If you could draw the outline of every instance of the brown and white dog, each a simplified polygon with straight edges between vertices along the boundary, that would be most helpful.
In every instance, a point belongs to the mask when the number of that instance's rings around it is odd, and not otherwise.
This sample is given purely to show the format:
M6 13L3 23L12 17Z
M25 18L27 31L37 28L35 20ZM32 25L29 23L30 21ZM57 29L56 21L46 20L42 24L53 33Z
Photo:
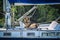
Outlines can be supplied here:
M25 27L26 28L37 28L37 23L33 23L31 22L29 17L27 17L29 16L25 17L23 21L24 21Z

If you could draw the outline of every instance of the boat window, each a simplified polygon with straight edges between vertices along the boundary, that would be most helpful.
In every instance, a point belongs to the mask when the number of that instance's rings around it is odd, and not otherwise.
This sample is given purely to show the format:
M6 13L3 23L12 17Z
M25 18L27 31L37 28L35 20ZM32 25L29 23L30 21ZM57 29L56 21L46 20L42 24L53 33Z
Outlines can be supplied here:
M48 33L42 33L42 36L48 36Z
M35 33L27 33L27 36L35 36Z
M48 36L55 36L55 32L50 32L52 33L48 33Z
M4 33L4 36L11 36L11 33Z
M60 32L58 32L57 31L56 36L60 36Z

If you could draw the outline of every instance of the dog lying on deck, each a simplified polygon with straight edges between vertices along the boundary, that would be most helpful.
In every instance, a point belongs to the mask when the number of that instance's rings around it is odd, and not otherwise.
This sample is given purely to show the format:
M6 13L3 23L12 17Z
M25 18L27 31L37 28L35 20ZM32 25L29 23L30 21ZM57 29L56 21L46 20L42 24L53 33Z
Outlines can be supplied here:
M37 23L33 23L31 22L29 17L25 17L23 21L24 21L25 27L26 28L37 28L38 26L38 24Z

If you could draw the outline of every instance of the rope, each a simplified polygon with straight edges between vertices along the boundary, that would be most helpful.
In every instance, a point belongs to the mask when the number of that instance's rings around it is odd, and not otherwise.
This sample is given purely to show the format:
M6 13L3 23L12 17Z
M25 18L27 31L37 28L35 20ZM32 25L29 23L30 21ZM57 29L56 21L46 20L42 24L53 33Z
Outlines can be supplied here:
M36 10L36 8L32 15L33 16L35 14Z
M30 18L35 14L36 10L37 9L35 9L31 16L30 17ZM37 8L37 5L33 5L36 6Z
M35 9L31 16L30 17L30 18L35 14L36 10L37 9Z

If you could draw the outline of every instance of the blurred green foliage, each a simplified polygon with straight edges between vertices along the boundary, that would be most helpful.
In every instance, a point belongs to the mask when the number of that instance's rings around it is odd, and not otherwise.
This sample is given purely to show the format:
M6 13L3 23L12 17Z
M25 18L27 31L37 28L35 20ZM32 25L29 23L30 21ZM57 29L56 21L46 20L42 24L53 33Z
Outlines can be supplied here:
M31 19L31 20L35 22L40 22L38 23L42 22L46 22L46 23L56 20L60 15L58 11L60 10L57 8L52 7L52 5L37 5L37 8L35 13ZM20 17L34 6L32 5L26 5L24 6L16 6L17 10L17 14L16 12L15 17L17 19ZM30 13L33 14L33 13L34 12Z

